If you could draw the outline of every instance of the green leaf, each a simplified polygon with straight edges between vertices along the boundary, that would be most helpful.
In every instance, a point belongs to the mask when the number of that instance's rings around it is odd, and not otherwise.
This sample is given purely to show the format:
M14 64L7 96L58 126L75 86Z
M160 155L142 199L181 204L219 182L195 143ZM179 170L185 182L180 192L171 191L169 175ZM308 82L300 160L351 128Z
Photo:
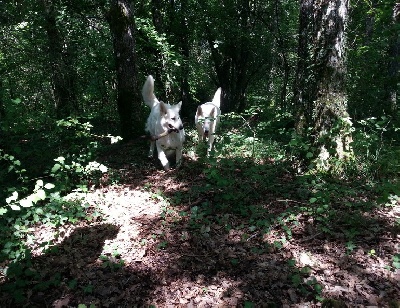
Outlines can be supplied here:
M294 274L296 275L292 276L292 282L296 287L300 285L302 281L300 275L298 274Z
M251 308L255 307L254 303L253 302L245 301L244 304L244 308Z
M5 215L3 214L7 213L8 210L6 208L2 207L0 207L0 216Z
M309 201L311 204L316 202L317 200L318 199L314 197L309 200Z
M11 209L14 210L20 210L21 209L17 204L13 203L14 204L10 204Z
M36 194L31 194L33 195L29 196L29 200L35 204L40 200L43 200Z
M393 267L397 269L400 269L400 254L396 254L398 255L393 256Z
M307 152L306 157L307 158L312 158L313 157L313 153L309 152Z
M51 189L55 187L55 185L51 183L46 183L48 184L45 184L44 188L49 189Z
M6 198L6 201L8 204L13 201L16 201L18 197L18 192L14 191L10 197Z
M42 189L41 189L37 191L35 195L40 199L38 200L44 200L46 197L46 192Z
M31 200L27 198L25 199L20 200L20 202L19 202L22 207L29 207L33 206L32 201L33 200Z
M321 294L323 287L321 284L315 284L314 287L315 291L319 294Z
M65 161L65 157L59 156L61 157L59 157L53 160L61 163L63 163Z
M303 267L300 271L303 275L307 275L311 274L312 271L310 267L308 266Z
M61 165L59 164L55 164L51 170L51 173L54 173L58 171L61 167Z
M76 279L74 279L68 282L68 286L70 289L74 289L77 285L77 283L78 283Z
M295 259L294 259L289 259L288 262L289 266L293 267L294 265L295 267L296 261Z
M231 264L235 265L239 264L239 260L237 259L232 259L230 260Z
M35 189L37 189L41 187L43 187L43 180L39 179L40 180L37 180L35 187Z

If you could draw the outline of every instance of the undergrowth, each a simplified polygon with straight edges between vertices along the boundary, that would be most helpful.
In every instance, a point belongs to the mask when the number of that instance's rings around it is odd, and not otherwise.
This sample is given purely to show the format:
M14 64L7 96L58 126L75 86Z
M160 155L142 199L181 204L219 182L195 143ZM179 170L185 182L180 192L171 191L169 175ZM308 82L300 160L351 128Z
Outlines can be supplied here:
M309 167L307 172L303 172L296 157L299 153L310 151L310 147L297 137L293 130L283 116L282 121L274 121L265 114L260 114L258 110L251 110L246 114L241 115L227 114L222 117L214 149L210 158L205 157L205 148L202 143L198 144L194 131L188 130L189 137L188 152L196 162L197 171L205 178L205 184L192 187L189 193L178 193L172 201L172 206L197 200L187 213L178 213L184 220L188 219L189 228L201 237L210 237L216 225L225 228L225 233L234 228L243 230L243 242L254 236L276 233L280 234L276 240L266 245L262 250L281 249L287 241L295 241L299 228L311 229L318 236L343 242L344 248L349 255L353 252L367 230L378 233L382 232L382 225L380 221L368 215L373 210L383 206L396 207L399 203L400 187L398 182L400 155L396 155L400 148L394 139L385 138L385 133L393 137L398 129L389 125L388 119L360 121L354 129L353 144L356 158L338 166L337 162L331 161L336 167L329 170L313 169ZM308 277L303 268L293 267L293 286L301 292L313 295L316 300L323 301L321 284L312 277ZM235 225L234 216L239 221L247 220L247 225Z
M54 246L52 238L41 244L34 236L34 229L42 225L46 225L56 230L64 224L75 224L81 220L91 221L100 219L100 213L94 208L68 195L73 191L85 192L99 181L100 175L107 171L107 167L94 161L98 146L98 142L91 132L91 125L74 118L59 121L54 128L45 133L51 151L47 152L45 147L38 161L45 163L37 169L35 165L37 156L35 146L42 146L33 142L25 153L19 147L5 146L8 150L0 149L0 163L3 167L0 172L2 180L0 184L0 195L2 201L0 205L0 262L2 275L9 278L18 277L17 282L24 284L25 279L29 280L36 279L27 272L23 278L17 267L12 265L30 261L31 255L31 250L39 244L44 252ZM16 299L22 300L18 283L15 288L7 291L14 295ZM28 135L27 143L31 142ZM31 171L29 166L35 166ZM37 174L39 169L42 174Z
M261 238L266 235L277 234L272 242L266 242L253 253L268 252L281 249L288 242L298 240L297 236L302 228L308 228L319 236L343 240L347 253L351 254L367 228L371 228L377 232L382 228L378 222L366 214L380 206L396 207L399 203L400 188L398 180L400 161L400 148L397 140L385 136L394 136L398 129L387 119L367 119L358 123L353 132L353 145L355 158L340 169L341 173L309 169L306 173L297 157L310 150L309 145L296 135L290 121L290 115L277 116L254 108L241 115L227 114L222 116L211 157L206 157L206 145L198 143L194 127L186 129L185 155L191 160L189 168L203 179L201 183L195 184L187 191L178 192L167 202L162 218L174 217L172 225L187 221L189 229L199 237L209 237L217 225L225 231L242 230L242 238L244 242L253 237ZM59 122L55 128L42 135L48 140L51 151L44 151L41 158L42 164L33 171L29 167L39 149L32 147L29 152L22 151L23 144L15 149L9 148L0 150L1 178L0 234L2 274L6 277L15 277L21 274L13 271L12 263L30 259L32 246L37 240L31 235L35 227L44 224L57 228L64 224L74 224L81 220L91 221L101 219L101 213L81 201L68 198L70 192L86 192L100 183L101 175L118 173L95 161L102 139L119 140L111 136L97 136L93 134L91 124L83 119L70 118ZM305 270L289 260L292 271L293 287L321 302L322 285ZM54 245L50 242L41 243L44 253ZM189 204L190 208L184 211L180 210L180 204ZM164 240L157 249L165 249L169 244ZM20 287L9 291L20 297ZM398 265L398 255L393 255L393 264ZM36 279L27 272L23 279ZM116 175L113 184L119 182ZM236 221L247 221L240 224Z

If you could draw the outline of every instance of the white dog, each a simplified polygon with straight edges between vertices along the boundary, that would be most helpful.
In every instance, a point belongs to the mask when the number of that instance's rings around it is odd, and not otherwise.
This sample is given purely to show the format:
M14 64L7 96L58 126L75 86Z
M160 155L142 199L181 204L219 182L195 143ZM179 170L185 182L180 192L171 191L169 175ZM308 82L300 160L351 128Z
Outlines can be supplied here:
M198 131L199 141L205 141L208 137L208 142L207 155L209 155L212 149L215 137L214 134L216 133L217 125L218 125L221 112L220 110L221 88L218 88L214 95L212 102L208 102L198 106L197 111L195 117L195 123Z
M169 170L170 166L168 159L171 155L175 154L176 160L176 166L179 167L182 160L182 149L185 136L183 125L179 113L182 105L182 101L175 105L170 105L158 100L154 94L154 80L150 74L143 86L142 93L143 99L147 106L151 107L151 112L147 120L146 126L145 130L149 132L151 136L151 140L150 150L148 156L153 158L154 148L156 144L159 159L165 171Z

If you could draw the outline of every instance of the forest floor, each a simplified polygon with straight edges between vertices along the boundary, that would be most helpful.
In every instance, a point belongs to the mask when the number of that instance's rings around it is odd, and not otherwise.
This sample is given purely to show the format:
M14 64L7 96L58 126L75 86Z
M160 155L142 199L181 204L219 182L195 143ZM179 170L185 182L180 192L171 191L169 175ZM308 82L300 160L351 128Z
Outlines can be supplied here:
M99 161L111 168L99 184L82 197L82 202L92 214L92 220L57 228L39 224L34 231L35 241L30 244L33 254L29 264L21 264L21 268L41 274L40 279L23 288L25 295L24 307L106 307L320 307L324 298L324 307L400 307L400 272L393 264L393 256L399 253L399 227L396 221L400 214L400 206L370 207L366 211L355 210L347 204L366 204L375 196L369 196L367 190L355 191L353 195L333 196L336 217L328 217L322 222L316 222L312 213L306 211L309 196L285 167L277 166L273 160L260 161L258 166L248 166L246 162L233 166L221 181L233 174L233 184L220 183L214 187L204 173L207 163L185 155L183 167L167 172L160 170L158 161L146 159L147 145L135 149L130 145L123 145L104 152ZM18 307L6 293L0 296L2 307ZM44 245L55 238L51 251L43 253ZM222 195L229 206L219 206ZM223 191L224 186L232 191Z

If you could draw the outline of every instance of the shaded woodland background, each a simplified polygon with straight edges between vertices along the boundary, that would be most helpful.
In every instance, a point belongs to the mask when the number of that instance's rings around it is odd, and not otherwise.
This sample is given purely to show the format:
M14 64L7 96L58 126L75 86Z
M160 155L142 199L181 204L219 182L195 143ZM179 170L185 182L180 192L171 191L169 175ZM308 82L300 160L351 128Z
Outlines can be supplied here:
M400 266L399 221L400 171L399 116L400 4L395 1L299 1L174 1L78 0L68 1L43 0L39 1L0 1L0 239L1 297L7 305L41 306L46 292L46 305L54 304L61 298L69 298L65 305L174 305L172 297L161 298L157 292L161 261L149 272L126 256L138 240L147 248L146 258L165 258L180 265L179 277L191 280L200 291L203 279L228 279L237 290L211 299L208 305L242 306L315 304L330 307L365 305L399 306L399 286L396 282ZM138 137L144 134L144 124L149 111L142 102L140 90L148 74L155 76L157 98L170 103L184 102L181 112L187 134L183 169L163 174L157 161L146 159L147 143ZM108 217L116 209L105 201L115 189L119 194L150 193L148 208L160 206L160 217L142 224L141 239L121 241L118 254L102 250L104 242L117 237L122 217ZM223 88L221 125L214 154L207 160L194 132L194 116L197 105L210 100L217 87ZM324 263L320 260L300 263L301 249L311 250L324 246L324 260L342 260L335 265L343 270L343 259L371 268L380 267L374 275L356 272L364 287L341 289L311 264ZM108 291L94 299L89 286L102 288L117 277L129 277L132 273L149 280L129 296L128 287L114 286L115 297L110 297ZM82 257L84 266L100 265L107 269L97 287L95 276L82 278L73 264ZM284 278L260 278L246 271L253 261L271 273L285 272ZM127 199L121 203L128 213L138 205ZM93 248L85 251L84 234L94 241ZM172 266L166 279L170 284L177 269ZM58 274L54 254L65 267ZM232 280L243 277L243 289ZM269 295L256 291L263 288L273 290ZM226 241L234 239L235 244L228 247ZM194 279L195 274L204 275L200 280ZM96 193L97 199L85 200Z

